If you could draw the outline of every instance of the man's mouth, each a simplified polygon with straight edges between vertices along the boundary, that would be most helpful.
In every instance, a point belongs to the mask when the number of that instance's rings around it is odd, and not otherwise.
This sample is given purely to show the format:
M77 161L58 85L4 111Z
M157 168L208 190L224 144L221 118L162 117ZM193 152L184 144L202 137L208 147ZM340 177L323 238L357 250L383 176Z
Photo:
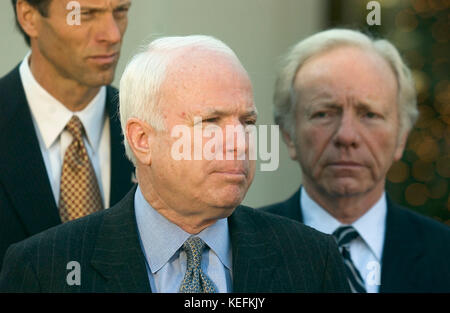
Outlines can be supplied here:
M97 55L89 57L89 60L91 60L96 63L102 65L111 64L117 61L119 53L115 52L117 53L107 54L105 54Z

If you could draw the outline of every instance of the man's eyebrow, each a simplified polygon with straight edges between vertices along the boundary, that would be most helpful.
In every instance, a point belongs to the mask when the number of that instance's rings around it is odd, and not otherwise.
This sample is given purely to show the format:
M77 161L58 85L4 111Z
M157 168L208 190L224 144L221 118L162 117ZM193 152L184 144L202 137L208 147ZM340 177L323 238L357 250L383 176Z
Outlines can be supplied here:
M132 5L131 1L126 1L124 2L119 4L113 9L120 9L132 7L130 6Z
M208 109L206 110L201 112L201 113L209 116L214 115L221 116L225 116L230 114L230 112L222 110L212 109ZM241 115L250 116L257 116L258 114L256 109L254 108L247 110Z
M320 109L340 109L342 106L333 101L329 100L331 101L325 101L317 103L316 104L307 106L307 107L309 110L310 111Z
M256 109L254 109L247 111L244 115L244 116L251 117L257 117L258 115L258 113Z
M357 109L365 111L373 111L378 112L385 113L386 109L383 108L378 105L372 101L366 100L366 102L358 102L358 104L356 106Z

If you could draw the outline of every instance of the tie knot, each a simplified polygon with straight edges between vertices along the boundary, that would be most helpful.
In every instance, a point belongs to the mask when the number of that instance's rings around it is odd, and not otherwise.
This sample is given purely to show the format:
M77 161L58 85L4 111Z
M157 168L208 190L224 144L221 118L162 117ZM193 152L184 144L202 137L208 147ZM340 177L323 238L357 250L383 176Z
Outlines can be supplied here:
M184 251L187 253L188 259L191 259L195 261L200 261L202 252L206 244L205 243L201 238L197 237L190 237L184 242L183 247Z
M74 115L68 123L67 122L66 128L71 134L75 139L81 140L84 129L83 125L81 121L78 117Z
M341 226L334 231L332 235L333 235L339 247L342 247L347 245L353 240L359 237L359 233L351 226Z

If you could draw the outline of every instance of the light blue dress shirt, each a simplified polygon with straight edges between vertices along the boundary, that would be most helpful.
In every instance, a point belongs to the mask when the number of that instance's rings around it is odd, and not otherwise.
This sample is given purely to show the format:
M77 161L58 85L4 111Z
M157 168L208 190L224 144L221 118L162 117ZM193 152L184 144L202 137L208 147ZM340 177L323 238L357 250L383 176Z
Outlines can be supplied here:
M364 281L366 289L368 293L375 293L379 292L379 288L381 276L381 263L385 234L385 226L387 210L387 205L385 193L383 193L379 200L362 216L351 225L358 231L360 237L351 242L349 248L352 261L360 273ZM303 187L301 189L300 201L304 224L316 229L327 234L331 234L339 227L343 225L312 199Z
M145 256L148 275L152 292L163 293L177 293L186 272L187 262L186 254L181 248L184 242L192 235L186 232L160 214L147 202L138 186L134 197L135 213L142 250ZM232 257L227 218L219 220L196 235L202 239L207 245L202 255L202 269L214 283L217 291L223 293L232 292Z

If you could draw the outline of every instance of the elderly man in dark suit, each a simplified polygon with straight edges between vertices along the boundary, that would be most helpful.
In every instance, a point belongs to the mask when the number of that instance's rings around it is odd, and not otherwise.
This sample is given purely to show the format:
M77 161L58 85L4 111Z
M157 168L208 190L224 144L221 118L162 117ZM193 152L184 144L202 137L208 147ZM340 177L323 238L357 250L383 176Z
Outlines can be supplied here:
M68 1L40 0L13 0L17 22L31 51L18 66L0 80L0 196L0 267L5 252L9 245L54 226L115 204L132 188L132 164L127 160L122 144L123 139L117 114L118 107L117 90L109 85L112 81L119 56L123 36L127 26L127 12L130 5L129 0L81 1L80 15L73 20L67 18L75 9L67 10Z
M164 37L154 41L142 52L136 55L126 68L120 83L120 110L127 154L136 166L138 185L114 207L51 229L10 247L0 279L0 291L101 292L344 292L349 290L342 261L333 238L289 219L261 212L240 205L254 177L255 161L250 159L249 133L256 122L256 115L251 84L247 73L232 50L220 41L209 36Z
M316 34L298 43L288 54L278 77L274 99L275 103L275 120L280 126L291 158L300 164L303 175L301 188L287 201L262 208L266 211L294 219L321 231L335 236L342 254L347 271L350 285L354 292L450 292L450 228L393 203L385 193L385 176L393 162L401 158L408 134L417 117L417 111L414 85L410 72L395 47L385 40L373 40L358 31L335 29Z

